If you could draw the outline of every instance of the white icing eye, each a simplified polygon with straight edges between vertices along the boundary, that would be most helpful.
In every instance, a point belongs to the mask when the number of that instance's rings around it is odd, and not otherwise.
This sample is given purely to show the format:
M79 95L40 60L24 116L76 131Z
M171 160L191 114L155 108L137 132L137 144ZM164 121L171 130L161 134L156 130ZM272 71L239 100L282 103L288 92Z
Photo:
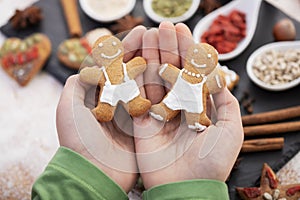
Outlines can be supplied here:
M213 56L211 54L207 54L207 57L210 58Z
M113 46L116 46L117 44L114 40L112 43Z
M98 45L99 47L103 47L103 43L99 43Z
M193 51L195 54L198 53L198 49L194 49L194 51Z

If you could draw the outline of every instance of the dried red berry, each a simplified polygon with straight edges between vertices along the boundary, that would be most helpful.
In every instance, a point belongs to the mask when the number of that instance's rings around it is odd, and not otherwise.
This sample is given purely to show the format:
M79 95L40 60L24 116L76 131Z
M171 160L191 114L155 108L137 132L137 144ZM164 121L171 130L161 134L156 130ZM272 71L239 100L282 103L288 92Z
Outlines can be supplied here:
M266 177L268 178L269 182L269 186L273 189L277 188L278 184L278 182L275 178L273 174L270 169L267 169L266 172Z
M292 187L287 190L286 192L287 196L293 196L296 192L300 191L300 185L298 186Z
M260 188L256 188L252 187L253 188L244 188L243 191L245 195L249 198L255 198L261 195L261 191Z
M223 15L219 15L212 23L208 30L201 36L201 42L206 42L210 44L216 48L219 53L227 53L232 51L236 48L238 43L246 36L246 23L245 14L237 10L233 10L228 16Z

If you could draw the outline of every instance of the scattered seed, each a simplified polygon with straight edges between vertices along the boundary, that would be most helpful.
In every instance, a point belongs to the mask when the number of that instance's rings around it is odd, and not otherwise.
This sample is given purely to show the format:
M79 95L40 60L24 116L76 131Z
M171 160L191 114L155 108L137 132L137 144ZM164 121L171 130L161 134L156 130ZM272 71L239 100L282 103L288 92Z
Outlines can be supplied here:
M266 191L263 195L263 198L266 200L273 200L272 196L268 193Z
M273 199L276 200L277 200L280 194L280 190L279 189L275 189L273 193Z

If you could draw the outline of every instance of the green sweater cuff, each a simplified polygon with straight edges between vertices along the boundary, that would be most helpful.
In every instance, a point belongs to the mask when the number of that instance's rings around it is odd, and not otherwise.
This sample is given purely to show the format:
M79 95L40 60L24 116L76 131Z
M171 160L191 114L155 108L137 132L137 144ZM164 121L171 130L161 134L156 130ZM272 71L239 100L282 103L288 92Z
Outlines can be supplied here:
M173 199L196 200L212 200L216 199L229 200L227 185L223 182L218 181L214 180L203 179L199 180L193 180L178 182L167 184L161 185L154 187L147 191L143 192L143 200L169 200Z
M71 150L64 147L60 147L51 161L48 165L43 173L35 183L33 187L32 197L39 196L39 199L82 199L119 200L128 199L126 193L112 180L98 168L79 154Z

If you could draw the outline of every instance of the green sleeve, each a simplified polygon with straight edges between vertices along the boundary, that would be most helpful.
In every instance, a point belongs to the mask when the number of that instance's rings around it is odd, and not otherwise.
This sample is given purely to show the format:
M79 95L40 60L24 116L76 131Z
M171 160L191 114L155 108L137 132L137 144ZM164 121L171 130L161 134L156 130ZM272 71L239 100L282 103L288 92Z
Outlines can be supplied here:
M214 200L216 199L229 200L227 185L223 182L218 181L214 180L202 179L200 180L193 180L178 182L167 184L161 185L154 187L147 191L143 192L143 200L169 200L173 199L180 200L180 199L185 200Z
M48 200L52 199L59 200L73 199L80 200L86 199L93 200L119 200L128 199L126 193L113 181L98 168L80 155L64 147L60 147L44 171L34 184L32 190L32 200Z

